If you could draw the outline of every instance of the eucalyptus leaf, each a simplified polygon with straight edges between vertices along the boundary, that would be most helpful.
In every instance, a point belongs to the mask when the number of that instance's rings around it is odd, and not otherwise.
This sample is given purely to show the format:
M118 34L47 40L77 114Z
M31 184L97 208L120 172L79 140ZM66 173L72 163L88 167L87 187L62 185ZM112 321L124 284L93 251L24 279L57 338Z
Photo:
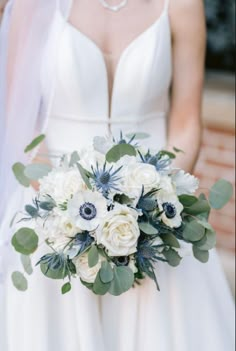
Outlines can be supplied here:
M154 235L158 234L158 230L149 223L147 222L140 222L139 225L140 230L146 234L149 235Z
M30 185L30 179L26 176L24 172L25 172L25 166L21 163L15 163L12 168L13 172L15 176L15 177L19 183L25 187L29 187Z
M108 283L112 281L114 277L113 271L111 266L107 261L103 261L105 262L102 262L101 268L99 272L101 281L104 283Z
M193 253L195 258L199 261L203 263L204 263L208 262L209 258L209 253L210 252L201 250L195 245L193 245Z
M79 155L77 151L74 151L71 155L69 165L69 167L73 167L80 159Z
M52 168L50 165L44 164L39 163L39 164L34 163L26 166L24 172L25 176L32 180L38 180L46 176L51 172Z
M99 271L96 277L95 281L93 285L93 292L98 295L104 295L108 292L111 285L111 283L110 282L106 283L103 282L100 277L100 273Z
M26 291L28 288L28 284L27 280L21 272L16 271L14 272L13 272L11 277L12 279L13 284L17 290L18 289L20 291Z
M86 282L81 279L80 280L81 282L84 286L90 290L93 290L93 284L91 283Z
M173 150L178 153L186 153L184 151L176 147L173 147Z
M136 151L134 147L132 145L128 144L118 144L113 147L107 152L106 157L107 162L111 163L116 162L121 158L126 155L131 156L136 156Z
M142 132L144 133L139 132L137 133L132 133L126 134L127 139L128 138L132 138L134 136L136 137L133 139L139 140L146 139L150 137L150 134L146 133Z
M186 223L184 228L183 235L184 239L185 239L188 241L193 242L201 240L204 236L205 233L205 229L197 220L193 220L192 222Z
M38 136L25 148L24 152L26 153L32 150L38 146L45 138L45 135L43 134Z
M163 250L163 254L168 262L172 267L177 267L180 263L182 258L179 255L176 251L170 248L171 249L165 250Z
M181 202L184 207L189 207L195 204L198 200L198 198L194 196L190 195L180 195L179 197L179 201Z
M176 237L172 234L171 233L168 233L164 234L160 235L160 236L164 243L165 244L175 248L180 248L180 246L179 242Z
M24 255L29 255L35 252L38 247L38 237L34 230L29 228L20 228L14 235L12 239L12 244L16 251Z
M69 292L70 292L72 287L71 288L71 284L72 283L68 282L66 283L62 286L61 291L63 295Z
M66 269L61 269L55 270L49 269L47 264L41 262L40 265L41 272L48 278L56 280L62 280L66 278L67 274L68 273L64 270Z
M24 268L25 272L29 275L31 275L33 272L33 270L30 256L25 255L21 255L21 262Z
M184 210L185 213L196 216L197 215L202 214L206 214L207 217L210 211L210 206L207 200L205 199L198 199L198 201L194 203L194 204L189 207L185 207Z
M97 247L94 245L93 244L88 252L88 264L90 268L91 268L97 265L99 260L99 253Z
M112 279L111 285L109 291L112 295L117 296L118 296L127 291L133 286L134 280L134 274L130 268L122 266L118 267L115 266L113 269L114 277L113 281Z
M91 191L92 187L91 184L89 180L89 178L87 174L87 171L83 168L79 162L78 161L77 166L78 168L82 178L89 190L90 189Z
M212 208L216 209L220 209L224 207L229 201L233 194L233 187L231 183L223 179L220 179L212 186L210 190L209 201Z
M193 244L196 246L201 250L206 251L213 249L216 245L216 233L214 231L210 230L206 230L205 237L204 235L203 239Z
M167 156L171 159L175 159L176 157L177 156L173 153L169 151L165 150L161 150L158 154L159 157Z

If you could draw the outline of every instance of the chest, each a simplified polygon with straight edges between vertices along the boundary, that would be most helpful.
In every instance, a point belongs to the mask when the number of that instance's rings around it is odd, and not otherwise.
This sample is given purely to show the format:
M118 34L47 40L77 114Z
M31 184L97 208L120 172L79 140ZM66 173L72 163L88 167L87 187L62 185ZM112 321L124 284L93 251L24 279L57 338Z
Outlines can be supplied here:
M105 9L102 5L100 0L91 1L83 0L73 0L68 20L72 25L88 37L107 55L111 55L115 58L119 57L126 47L157 20L161 15L164 8L165 0L128 0L126 6L119 11L115 12ZM107 0L107 3L112 4L116 4L120 3L120 0L110 1L112 0Z

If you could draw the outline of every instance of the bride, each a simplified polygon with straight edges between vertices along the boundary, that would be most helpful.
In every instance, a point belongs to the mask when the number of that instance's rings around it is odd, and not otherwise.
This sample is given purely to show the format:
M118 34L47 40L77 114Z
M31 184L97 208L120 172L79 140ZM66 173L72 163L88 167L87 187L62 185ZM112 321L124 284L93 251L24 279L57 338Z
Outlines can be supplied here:
M47 136L47 144L43 147L53 154L87 146L94 136L142 131L150 134L150 138L145 140L146 146L156 148L177 146L187 152L177 160L177 166L191 172L197 159L201 136L201 96L203 79L205 32L203 2L198 0L36 0L10 0L5 10L1 29L0 50L0 190L1 195L0 212L0 351L120 351L233 351L233 302L215 251L211 252L210 261L205 266L189 256L184 259L182 265L175 269L160 263L156 268L162 291L157 293L154 283L147 279L138 287L119 297L107 296L97 297L75 280L71 294L61 297L58 283L46 279L36 269L31 278L28 292L21 294L12 287L9 273L21 266L10 248L9 242L14 228L8 228L12 216L33 194L33 188L23 191L18 188L11 174L11 165L17 161L27 162L23 153L24 148L37 134L45 132Z

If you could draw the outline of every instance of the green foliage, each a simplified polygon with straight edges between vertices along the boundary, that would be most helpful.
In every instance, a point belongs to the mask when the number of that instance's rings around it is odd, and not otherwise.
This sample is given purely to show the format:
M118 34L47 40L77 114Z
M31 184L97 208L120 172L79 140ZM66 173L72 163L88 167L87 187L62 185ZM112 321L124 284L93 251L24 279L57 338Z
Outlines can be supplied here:
M96 277L95 281L93 285L93 292L98 295L104 295L109 291L111 284L110 282L106 283L105 283L101 280L100 273L99 271Z
M20 228L14 235L12 239L12 244L16 251L24 255L29 255L35 252L38 247L38 237L34 230L33 230L29 228Z
M30 256L26 255L21 255L21 262L24 268L25 272L29 275L31 275L33 272L33 270Z
M97 265L97 264L99 260L99 253L97 248L96 245L92 245L88 252L88 264L90 268L91 268Z
M91 190L92 188L89 178L88 172L82 167L80 163L77 163L77 166L81 175L82 178L88 188L89 189Z
M192 220L192 221L185 224L183 234L184 239L185 239L188 241L193 242L198 241L202 239L205 233L205 229L203 225L198 221L196 220Z
M158 230L149 223L147 222L140 222L139 225L140 230L144 233L148 235L154 235L158 234Z
M223 179L220 179L212 186L210 190L209 201L212 208L216 209L220 209L224 207L228 202L232 196L233 194L233 187L231 183Z
M25 176L32 180L38 180L46 176L51 172L52 168L50 165L40 163L38 164L34 163L26 166L24 172Z
M80 159L79 155L77 151L74 151L71 155L69 165L69 167L73 167Z
M65 279L68 274L68 271L63 267L56 270L52 269L49 268L48 264L41 262L40 265L41 272L48 278L55 280L61 280Z
M158 154L159 157L167 156L171 159L175 159L176 157L177 156L173 153L169 151L165 150L161 150Z
M111 266L107 261L103 261L105 262L102 262L101 268L99 272L101 281L104 283L108 283L112 281L114 277L114 274Z
M70 282L65 283L63 286L62 285L61 291L63 295L69 292L70 292L72 287Z
M25 291L28 289L28 284L27 280L21 272L16 271L14 272L13 272L11 277L12 279L13 284L17 290L24 292Z
M206 250L201 250L198 246L194 245L193 246L193 253L195 258L199 261L203 263L206 263L209 259L209 252Z
M141 133L142 132L138 133L132 133L126 134L127 139L128 138L133 138L134 136L134 139L139 140L146 139L150 137L150 134L146 133Z
M26 153L34 149L35 148L45 139L45 135L43 134L41 135L40 135L33 140L25 149L24 152Z
M133 286L134 282L134 275L132 271L129 267L123 267L125 266L116 267L116 266L113 268L114 278L111 283L109 291L112 295L117 296L118 296L127 291Z
M136 156L136 151L134 147L132 145L128 144L118 144L113 147L107 152L106 157L107 162L111 163L116 162L121 158L126 155L131 156Z
M207 251L213 249L215 247L216 243L216 233L212 230L207 229L203 238L199 241L194 243L195 246L198 247L199 250Z
M179 201L181 202L184 207L189 207L194 205L198 200L198 198L194 196L190 195L180 195L179 197Z
M25 166L21 163L18 162L13 165L12 169L15 176L15 177L19 183L25 187L29 187L30 185L30 179L26 176L24 172L25 172Z
M167 233L165 234L160 235L160 238L163 240L164 244L168 245L175 248L180 248L180 246L179 242L175 236L173 235L175 234Z
M202 214L209 214L210 210L210 207L208 201L204 198L200 196L197 200L197 201L192 204L191 206L187 207L184 208L184 212L188 214L196 216Z
M179 255L175 250L170 248L171 249L167 249L163 250L163 254L168 262L170 266L175 267L179 265L181 261L182 258Z

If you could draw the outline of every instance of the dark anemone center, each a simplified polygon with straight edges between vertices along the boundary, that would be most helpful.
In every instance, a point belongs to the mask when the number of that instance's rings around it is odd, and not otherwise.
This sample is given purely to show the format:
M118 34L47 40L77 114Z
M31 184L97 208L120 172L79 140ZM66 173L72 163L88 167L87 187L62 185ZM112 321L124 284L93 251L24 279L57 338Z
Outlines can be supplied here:
M87 220L91 220L95 218L97 214L97 212L96 208L92 203L86 202L80 208L79 213L82 218Z
M176 208L172 203L166 202L167 203L163 203L163 208L166 215L166 217L170 219L175 217L176 215Z
M114 258L114 261L117 266L127 266L129 264L130 260L128 256L121 256L123 257L118 257Z

